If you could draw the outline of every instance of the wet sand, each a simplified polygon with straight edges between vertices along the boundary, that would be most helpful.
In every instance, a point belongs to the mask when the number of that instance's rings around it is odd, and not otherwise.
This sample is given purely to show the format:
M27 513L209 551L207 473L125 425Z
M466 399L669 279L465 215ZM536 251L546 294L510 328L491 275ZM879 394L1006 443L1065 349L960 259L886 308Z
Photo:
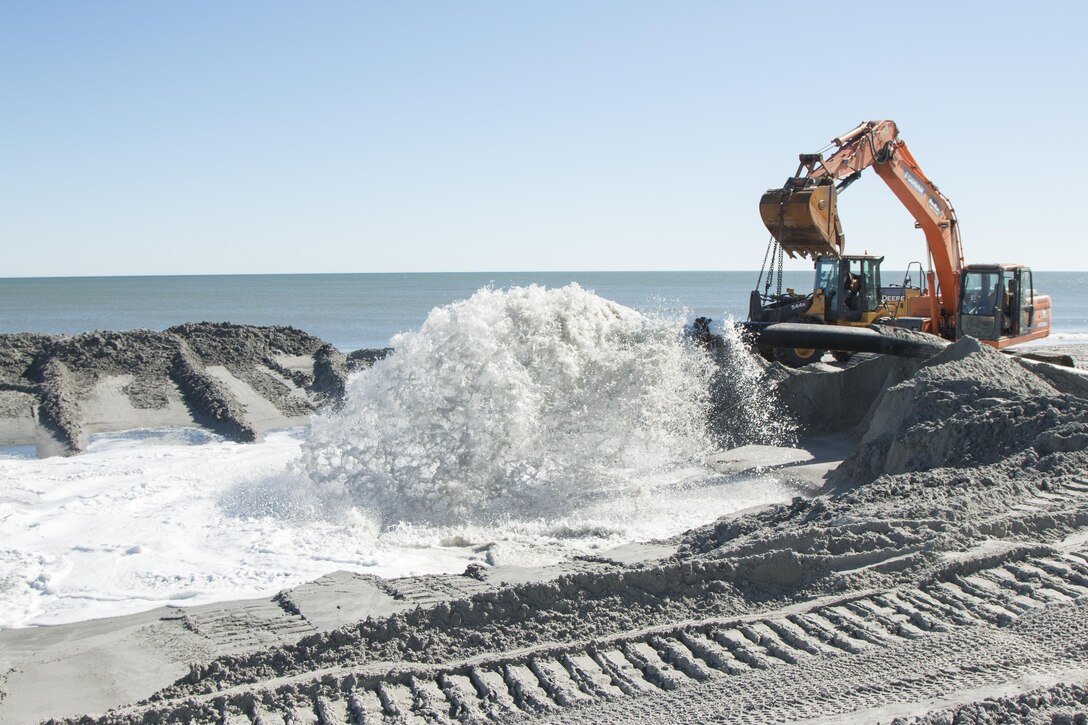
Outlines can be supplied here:
M0 722L87 717L107 722L480 722L484 721L671 722L889 721L895 718L1053 720L1088 711L1088 391L1082 371L1010 358L966 339L924 362L875 357L842 369L767 370L804 430L798 448L743 447L717 455L714 464L728 474L772 466L803 493L787 504L742 511L667 541L633 545L549 567L471 567L461 575L381 579L341 571L267 599L180 609L161 609L134 616L44 628L0 631ZM1085 347L1061 347L1087 365Z

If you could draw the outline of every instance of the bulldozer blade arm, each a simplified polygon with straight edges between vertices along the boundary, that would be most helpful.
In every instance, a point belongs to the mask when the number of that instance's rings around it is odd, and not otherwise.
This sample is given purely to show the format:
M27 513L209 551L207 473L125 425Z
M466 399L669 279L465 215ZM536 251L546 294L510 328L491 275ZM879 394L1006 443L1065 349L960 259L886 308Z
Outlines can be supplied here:
M842 256L844 241L838 214L835 188L830 184L799 188L785 188L768 190L760 199L760 214L767 229L791 258L795 257Z

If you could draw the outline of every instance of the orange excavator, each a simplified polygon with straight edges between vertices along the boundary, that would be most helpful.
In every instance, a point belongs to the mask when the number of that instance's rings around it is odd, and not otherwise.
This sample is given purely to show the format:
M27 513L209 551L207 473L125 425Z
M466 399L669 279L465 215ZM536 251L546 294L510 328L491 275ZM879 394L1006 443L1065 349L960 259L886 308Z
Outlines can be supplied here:
M828 349L841 361L856 351L885 351L888 342L873 341L871 328L886 325L910 329L954 340L968 334L998 349L1047 336L1050 329L1051 299L1034 291L1031 269L1021 264L964 264L958 221L951 203L923 173L890 119L865 122L834 140L823 151L834 149L825 159L823 153L801 154L798 169L781 188L768 190L760 200L760 214L771 236L756 290L751 293L748 327L759 332L757 343L763 354L795 367L819 360ZM925 273L920 262L911 262L901 285L882 286L880 267L884 257L845 254L845 241L837 208L837 196L871 166L915 219L926 239L928 263ZM782 289L782 254L812 258L817 272L812 294Z

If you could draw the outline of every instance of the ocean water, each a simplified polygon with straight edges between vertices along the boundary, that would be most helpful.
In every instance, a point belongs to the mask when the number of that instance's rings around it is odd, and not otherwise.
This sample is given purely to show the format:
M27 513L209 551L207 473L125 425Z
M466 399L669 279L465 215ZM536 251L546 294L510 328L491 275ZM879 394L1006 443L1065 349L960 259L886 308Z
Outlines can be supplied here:
M142 328L159 329L190 321L222 321L266 325L292 325L324 339L343 351L386 345L394 334L418 329L433 308L467 298L478 289L490 286L501 288L539 284L553 289L574 282L602 297L636 309L677 312L689 316L746 318L749 292L755 287L758 272L560 272L534 273L376 274L263 275L0 279L0 333L32 331L54 334ZM1054 298L1054 340L1088 340L1088 272L1035 272L1036 288ZM812 273L786 272L786 286L801 290L812 287ZM894 282L901 273L884 271L885 282Z

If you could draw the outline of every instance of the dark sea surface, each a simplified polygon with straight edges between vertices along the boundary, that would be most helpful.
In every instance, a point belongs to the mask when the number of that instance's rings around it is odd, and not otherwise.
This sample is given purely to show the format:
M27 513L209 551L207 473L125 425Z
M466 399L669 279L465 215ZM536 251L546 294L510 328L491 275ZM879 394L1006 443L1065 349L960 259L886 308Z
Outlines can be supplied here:
M416 273L27 278L0 278L0 333L32 332L73 334L97 330L161 329L184 322L217 321L263 325L291 325L329 341L341 350L386 346L393 334L418 329L432 308L465 299L482 287L503 288L533 284L556 288L573 282L606 298L637 309L665 312L690 319L696 316L746 319L749 293L755 286L759 272L680 272ZM1037 291L1051 295L1054 307L1053 342L1088 342L1088 272L1034 272ZM787 272L784 286L812 290L812 271ZM895 282L902 273L884 271L885 284Z

